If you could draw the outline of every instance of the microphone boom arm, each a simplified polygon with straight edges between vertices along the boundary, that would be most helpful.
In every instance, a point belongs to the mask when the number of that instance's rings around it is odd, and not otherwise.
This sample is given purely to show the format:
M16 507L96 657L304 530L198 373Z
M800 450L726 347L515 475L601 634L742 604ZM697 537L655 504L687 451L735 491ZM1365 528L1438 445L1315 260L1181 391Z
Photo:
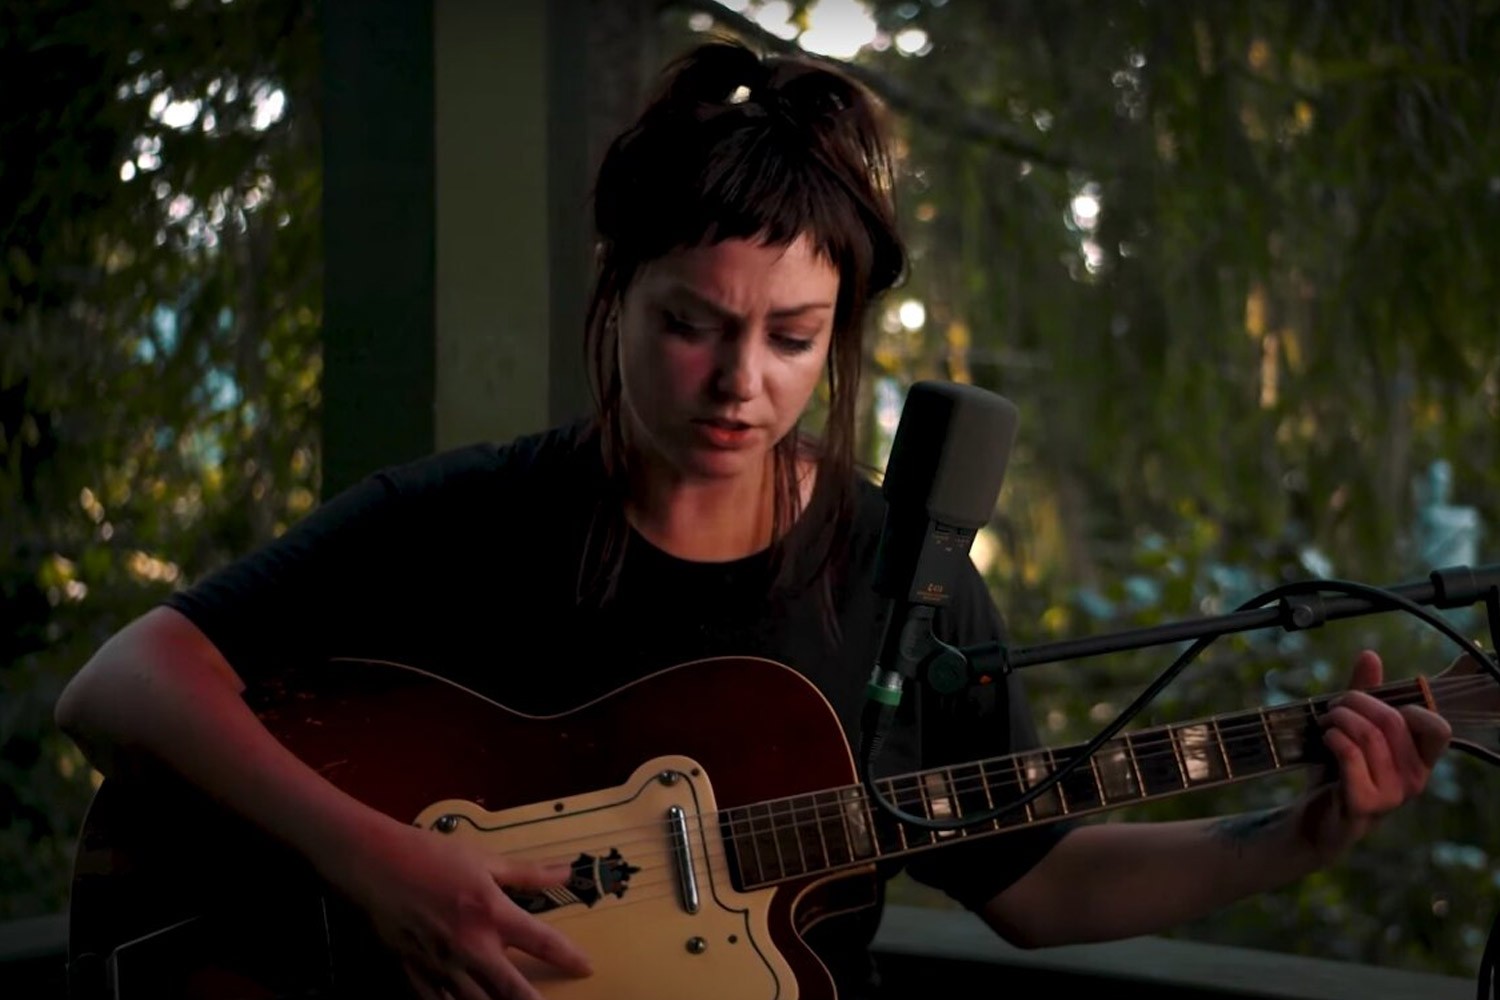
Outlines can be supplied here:
M998 640L960 648L941 644L924 663L928 686L948 694L972 683L983 683L1025 667L1278 626L1287 631L1308 630L1330 621L1390 611L1393 602L1359 595L1328 596L1312 592L1283 595L1274 606L1180 621L1082 638L1011 648ZM1387 587L1382 592L1415 604L1450 609L1484 602L1488 612L1492 649L1500 647L1500 563L1476 568L1458 566L1434 570L1426 580ZM1315 580L1306 586L1316 589Z

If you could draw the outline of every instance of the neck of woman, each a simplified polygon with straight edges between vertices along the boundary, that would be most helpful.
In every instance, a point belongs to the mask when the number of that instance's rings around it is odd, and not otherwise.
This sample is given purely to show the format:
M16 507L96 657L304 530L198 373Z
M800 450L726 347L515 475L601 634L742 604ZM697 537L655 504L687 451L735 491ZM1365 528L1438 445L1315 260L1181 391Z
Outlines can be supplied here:
M757 476L718 481L666 481L643 470L632 478L626 515L633 528L654 545L677 558L695 561L719 562L748 557L770 546L774 523L774 465L769 459Z

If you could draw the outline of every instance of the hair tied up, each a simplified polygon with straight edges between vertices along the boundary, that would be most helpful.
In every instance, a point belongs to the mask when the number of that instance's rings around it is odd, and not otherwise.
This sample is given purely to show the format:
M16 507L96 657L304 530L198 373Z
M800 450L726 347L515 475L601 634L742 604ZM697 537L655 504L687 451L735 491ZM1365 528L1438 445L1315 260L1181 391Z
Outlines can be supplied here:
M780 88L770 85L754 89L741 84L731 92L724 103L738 109L741 113L752 116L763 116L783 126L802 131L810 131L817 126L817 116L808 114L806 109L799 106L793 97Z
M769 70L749 49L736 44L717 42L703 45L680 57L670 67L670 84L655 104L661 107L684 111L716 107L731 103L740 103L763 91L769 82ZM744 95L738 101L734 100L736 95Z
M701 120L730 110L753 117L766 117L803 129L816 129L857 103L859 96L849 93L847 84L839 75L803 62L779 59L762 60L751 49L739 43L713 42L698 47L679 58L673 66L668 87L655 104L663 113Z

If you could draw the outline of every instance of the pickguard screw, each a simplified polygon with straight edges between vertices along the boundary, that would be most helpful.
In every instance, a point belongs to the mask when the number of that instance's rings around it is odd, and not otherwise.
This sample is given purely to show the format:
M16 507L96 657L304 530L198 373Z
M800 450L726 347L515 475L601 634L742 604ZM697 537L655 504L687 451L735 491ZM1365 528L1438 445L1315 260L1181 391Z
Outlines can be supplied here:
M445 814L437 819L434 825L434 829L441 833L451 833L457 828L458 822L458 818L452 814Z
M666 786L674 785L680 779L680 775L674 771L665 771L660 774L658 779L660 783Z
M705 939L701 937L693 937L687 941L686 946L688 952L695 955L702 954L706 951L708 945Z

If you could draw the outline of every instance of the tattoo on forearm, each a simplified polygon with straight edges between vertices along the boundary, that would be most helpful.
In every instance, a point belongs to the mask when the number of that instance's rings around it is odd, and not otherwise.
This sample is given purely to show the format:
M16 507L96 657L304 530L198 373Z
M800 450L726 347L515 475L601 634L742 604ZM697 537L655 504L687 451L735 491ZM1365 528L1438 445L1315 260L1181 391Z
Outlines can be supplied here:
M1274 826L1286 818L1290 811L1289 805L1258 812L1222 818L1211 824L1209 828L1210 832L1227 840L1237 846L1243 846L1261 836L1269 828Z

